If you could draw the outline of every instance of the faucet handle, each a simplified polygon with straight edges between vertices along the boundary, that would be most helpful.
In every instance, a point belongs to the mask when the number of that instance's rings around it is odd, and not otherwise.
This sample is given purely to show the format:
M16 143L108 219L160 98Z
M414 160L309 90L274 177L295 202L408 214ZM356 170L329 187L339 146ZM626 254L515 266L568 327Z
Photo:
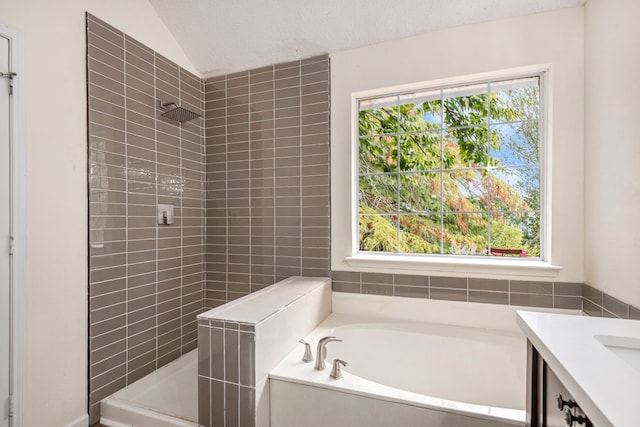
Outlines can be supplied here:
M312 353L310 344L303 339L300 339L298 342L305 345L305 352L302 361L306 363L310 362L314 360Z
M345 361L340 359L334 359L333 363L333 367L330 376L335 379L339 379L343 376L342 372L341 367L342 366L346 367L349 364Z

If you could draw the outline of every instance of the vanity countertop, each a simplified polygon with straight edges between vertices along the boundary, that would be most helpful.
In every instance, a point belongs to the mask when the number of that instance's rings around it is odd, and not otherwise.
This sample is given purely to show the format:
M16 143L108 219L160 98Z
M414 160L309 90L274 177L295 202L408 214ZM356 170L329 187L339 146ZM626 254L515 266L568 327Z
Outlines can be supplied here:
M638 411L640 404L640 321L536 312L518 311L516 321L527 337L575 399L596 427L628 427L640 425L640 415Z

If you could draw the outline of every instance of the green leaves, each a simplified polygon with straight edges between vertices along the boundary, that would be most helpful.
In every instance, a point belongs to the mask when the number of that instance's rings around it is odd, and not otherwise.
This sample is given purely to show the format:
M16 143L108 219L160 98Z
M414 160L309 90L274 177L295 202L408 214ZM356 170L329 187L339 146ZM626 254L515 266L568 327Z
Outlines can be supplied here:
M485 255L489 247L526 250L529 255L539 256L540 235L539 116L539 92L537 78L527 78L373 99L361 102L358 120L359 130L359 149L360 249L367 251Z

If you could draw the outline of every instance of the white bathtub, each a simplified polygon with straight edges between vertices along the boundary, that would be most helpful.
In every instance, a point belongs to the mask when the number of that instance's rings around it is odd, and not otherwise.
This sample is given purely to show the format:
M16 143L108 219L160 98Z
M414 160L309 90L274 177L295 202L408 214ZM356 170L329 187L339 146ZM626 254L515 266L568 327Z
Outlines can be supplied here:
M306 340L312 344L314 356L316 351L315 345L322 336L334 335L344 341L328 343L327 368L323 371L315 371L312 363L302 363L303 348L302 344L270 373L271 427L362 426L492 426L525 425L526 339L515 324L515 307L335 293L333 297L333 312ZM344 377L338 380L329 378L333 358L345 359L349 365L343 369Z
M101 424L111 427L198 427L197 350L193 350L101 401Z

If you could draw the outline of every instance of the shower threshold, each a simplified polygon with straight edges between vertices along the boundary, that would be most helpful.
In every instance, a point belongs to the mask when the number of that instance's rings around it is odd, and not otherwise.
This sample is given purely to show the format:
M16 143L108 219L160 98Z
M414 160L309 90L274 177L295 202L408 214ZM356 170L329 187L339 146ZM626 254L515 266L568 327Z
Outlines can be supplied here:
M197 353L196 349L171 362L101 401L101 424L111 427L198 427Z

